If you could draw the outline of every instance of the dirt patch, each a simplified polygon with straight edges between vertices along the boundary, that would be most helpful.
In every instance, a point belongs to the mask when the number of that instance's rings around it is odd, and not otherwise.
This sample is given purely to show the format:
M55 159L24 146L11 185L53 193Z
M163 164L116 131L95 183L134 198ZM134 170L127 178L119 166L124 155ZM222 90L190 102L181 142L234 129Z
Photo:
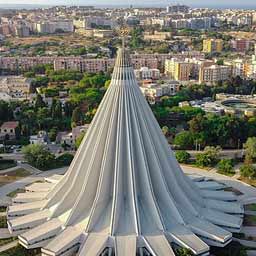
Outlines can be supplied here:
M11 183L28 176L31 174L30 172L22 168L19 168L14 171L9 172L5 173L1 173L0 176L0 186L3 186L7 184Z

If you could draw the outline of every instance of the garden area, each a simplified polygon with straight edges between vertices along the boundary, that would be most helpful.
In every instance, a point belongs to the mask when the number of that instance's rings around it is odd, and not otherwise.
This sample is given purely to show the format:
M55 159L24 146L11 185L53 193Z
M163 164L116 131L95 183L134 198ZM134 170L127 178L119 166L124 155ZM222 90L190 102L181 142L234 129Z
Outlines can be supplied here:
M26 177L30 175L30 172L22 168L19 168L15 170L10 172L2 173L0 175L0 186L3 186L10 183L14 182L18 180Z
M10 160L2 159L0 157L0 170L3 170L17 166L17 164L14 160Z
M28 250L21 246L22 245L17 245L17 246L6 251L1 253L1 256L15 256L13 255L18 256L36 256L40 255L41 252L40 249L36 249Z

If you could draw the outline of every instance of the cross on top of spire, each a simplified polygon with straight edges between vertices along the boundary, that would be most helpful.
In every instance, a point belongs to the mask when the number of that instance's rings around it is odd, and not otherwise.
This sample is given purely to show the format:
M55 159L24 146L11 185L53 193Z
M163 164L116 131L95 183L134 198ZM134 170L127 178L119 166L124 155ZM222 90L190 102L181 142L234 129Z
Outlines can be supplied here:
M124 26L122 26L119 30L119 35L121 36L122 40L122 48L125 48L125 41L126 35L127 37L129 35L129 31L128 27Z

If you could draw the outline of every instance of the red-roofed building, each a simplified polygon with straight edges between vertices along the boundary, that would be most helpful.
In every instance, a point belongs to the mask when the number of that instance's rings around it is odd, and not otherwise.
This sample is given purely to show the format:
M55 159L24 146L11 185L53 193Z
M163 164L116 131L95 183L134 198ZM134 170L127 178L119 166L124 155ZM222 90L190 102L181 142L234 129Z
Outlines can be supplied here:
M3 139L7 137L5 136L9 136L9 139L16 139L16 135L17 129L19 125L19 122L15 121L11 121L3 123L1 127L0 128L0 139Z

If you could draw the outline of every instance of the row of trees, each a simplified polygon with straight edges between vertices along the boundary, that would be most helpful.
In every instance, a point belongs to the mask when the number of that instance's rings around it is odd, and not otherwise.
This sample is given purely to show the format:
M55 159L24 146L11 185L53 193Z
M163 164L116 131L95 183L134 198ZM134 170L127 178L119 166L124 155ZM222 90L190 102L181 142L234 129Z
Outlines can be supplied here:
M234 167L236 162L241 159L233 160L235 159L220 159L220 155L221 147L206 147L203 152L196 155L195 160L195 164L200 167L212 167L216 166L219 173L227 175L235 175ZM252 179L256 179L256 168L253 164L255 163L256 159L256 137L250 137L243 146L245 151L244 164L240 168L241 176L247 178ZM191 155L187 152L183 150L175 152L175 156L179 163L187 164L194 161L191 160Z

